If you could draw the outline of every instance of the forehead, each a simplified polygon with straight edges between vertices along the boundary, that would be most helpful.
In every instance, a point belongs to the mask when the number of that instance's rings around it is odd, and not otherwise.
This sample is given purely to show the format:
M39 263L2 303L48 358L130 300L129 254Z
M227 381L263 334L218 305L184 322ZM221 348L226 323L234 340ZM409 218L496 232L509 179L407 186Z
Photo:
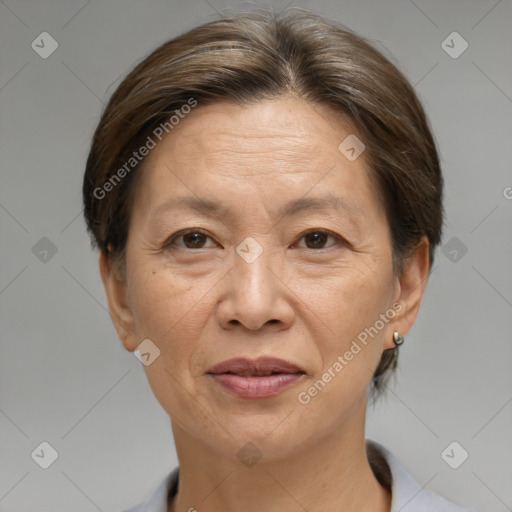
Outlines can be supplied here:
M234 193L250 198L273 196L272 201L288 191L294 197L308 194L308 189L316 196L318 192L347 191L353 195L376 195L368 175L367 162L364 152L355 160L349 160L339 149L340 143L350 136L361 138L354 125L347 117L325 106L308 103L300 99L285 97L243 105L227 102L214 103L203 106L199 104L193 112L183 118L146 157L142 171L143 177L137 192L147 207L169 199L169 195L193 195L212 198L212 191L234 200ZM349 206L351 201L346 198L345 205Z
M234 156L238 153L262 157L267 156L279 159L279 151L288 151L286 160L298 157L308 161L317 160L322 156L324 161L333 162L339 155L338 145L341 141L340 137L357 133L357 129L349 118L328 107L311 103L293 97L281 97L274 99L257 101L242 105L231 102L220 102L198 107L179 122L150 155L151 159L159 158L163 152L179 148L180 152L188 151L188 157L196 158L222 156Z

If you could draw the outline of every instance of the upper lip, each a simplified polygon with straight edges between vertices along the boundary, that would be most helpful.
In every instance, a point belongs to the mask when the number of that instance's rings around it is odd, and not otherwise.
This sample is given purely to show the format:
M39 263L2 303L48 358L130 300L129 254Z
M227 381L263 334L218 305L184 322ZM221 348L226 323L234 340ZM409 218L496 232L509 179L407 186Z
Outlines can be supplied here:
M305 373L303 369L294 364L278 358L262 357L257 359L239 358L235 358L224 361L211 367L207 373L213 374L230 373L240 375L268 375L272 373Z

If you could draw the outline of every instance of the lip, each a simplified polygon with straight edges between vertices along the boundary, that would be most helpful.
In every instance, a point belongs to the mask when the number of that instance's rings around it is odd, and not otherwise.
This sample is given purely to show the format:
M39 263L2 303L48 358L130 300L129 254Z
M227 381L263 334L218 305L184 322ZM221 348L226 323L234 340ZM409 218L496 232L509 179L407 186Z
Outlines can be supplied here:
M238 358L227 360L212 367L207 373L220 385L227 391L239 397L249 399L259 399L275 396L296 383L305 375L305 371L296 365L281 359L264 357L256 359Z

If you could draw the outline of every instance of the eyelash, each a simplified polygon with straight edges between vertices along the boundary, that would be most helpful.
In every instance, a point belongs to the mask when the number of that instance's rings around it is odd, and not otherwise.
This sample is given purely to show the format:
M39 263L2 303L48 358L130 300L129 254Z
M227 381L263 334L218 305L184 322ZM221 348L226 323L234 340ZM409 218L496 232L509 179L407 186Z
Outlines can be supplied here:
M195 233L200 234L211 240L211 237L206 233L200 229L196 229L192 228L175 233L165 242L162 248L167 251L179 249L188 250L199 250L204 248L195 249L184 247L173 247L175 241L185 235ZM339 244L347 246L349 243L339 236L327 230L319 229L313 229L307 231L300 235L301 240L306 236L317 233L323 234L334 239ZM329 249L332 247L323 247L319 249L311 249L305 248L316 252Z

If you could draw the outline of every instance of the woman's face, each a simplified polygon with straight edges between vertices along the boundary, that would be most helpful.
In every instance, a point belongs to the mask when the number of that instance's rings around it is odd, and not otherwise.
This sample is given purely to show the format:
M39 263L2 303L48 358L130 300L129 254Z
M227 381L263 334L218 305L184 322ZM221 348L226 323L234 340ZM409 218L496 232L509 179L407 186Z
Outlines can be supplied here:
M268 458L280 457L341 431L361 434L367 389L384 349L393 347L392 331L406 332L412 320L403 313L409 308L398 278L393 274L390 235L383 207L369 176L364 152L354 159L361 146L352 151L353 137L338 149L341 142L356 133L347 120L325 107L313 106L299 99L283 98L258 102L244 107L229 103L200 106L182 120L148 155L132 211L126 254L126 282L117 281L103 271L109 300L123 344L131 351L147 338L161 351L156 360L144 344L145 370L155 396L171 418L175 428L216 451L235 457L238 450L250 441ZM231 365L213 376L211 367L234 358L243 358L247 366ZM276 358L294 365L286 368L275 362L268 366L250 362L262 358Z

